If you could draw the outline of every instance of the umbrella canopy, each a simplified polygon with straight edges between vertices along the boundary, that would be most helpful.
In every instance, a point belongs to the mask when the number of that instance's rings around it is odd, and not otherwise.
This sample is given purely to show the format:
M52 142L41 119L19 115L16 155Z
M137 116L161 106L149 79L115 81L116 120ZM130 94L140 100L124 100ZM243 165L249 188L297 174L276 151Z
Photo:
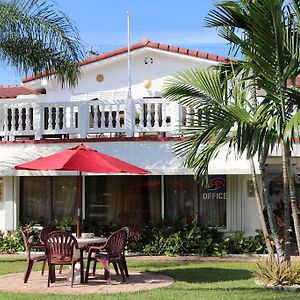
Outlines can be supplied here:
M141 174L139 175L149 174L150 172L136 166L93 149L82 145L44 157L39 158L29 162L15 166L15 169L20 170L53 170L76 171L80 171L80 180L78 180L77 199L77 236L80 236L80 226L81 204L81 187L82 183L81 176L81 172L87 172L107 174L114 173L118 173Z
M20 170L57 170L74 171L98 173L121 173L144 174L149 174L150 172L126 162L103 153L99 152L96 150L80 144L79 146L72 148L66 150L46 157L42 157L26 163L15 166L15 169Z

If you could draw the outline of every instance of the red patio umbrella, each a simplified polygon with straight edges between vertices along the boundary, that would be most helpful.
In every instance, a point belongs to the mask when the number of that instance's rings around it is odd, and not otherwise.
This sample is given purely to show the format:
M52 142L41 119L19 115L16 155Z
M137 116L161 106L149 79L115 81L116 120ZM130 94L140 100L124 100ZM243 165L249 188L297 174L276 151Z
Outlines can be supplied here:
M80 222L81 208L82 172L103 173L103 174L118 173L141 174L139 175L149 174L150 172L136 166L93 149L80 144L79 146L48 156L39 158L29 162L15 166L15 169L20 170L54 170L75 171L79 171L79 176L77 192L77 236L80 237Z

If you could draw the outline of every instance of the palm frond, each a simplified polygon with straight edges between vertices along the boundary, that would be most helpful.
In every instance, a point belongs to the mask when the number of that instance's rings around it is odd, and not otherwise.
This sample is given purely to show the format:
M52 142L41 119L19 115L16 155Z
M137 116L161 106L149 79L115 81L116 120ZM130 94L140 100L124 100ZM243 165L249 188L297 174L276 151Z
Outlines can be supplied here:
M80 73L79 61L83 58L83 49L80 37L77 29L73 23L66 17L64 13L57 10L52 1L30 0L0 1L0 60L5 63L15 67L20 71L26 74L31 72L35 75L49 76L53 74L65 85L73 86L77 84Z

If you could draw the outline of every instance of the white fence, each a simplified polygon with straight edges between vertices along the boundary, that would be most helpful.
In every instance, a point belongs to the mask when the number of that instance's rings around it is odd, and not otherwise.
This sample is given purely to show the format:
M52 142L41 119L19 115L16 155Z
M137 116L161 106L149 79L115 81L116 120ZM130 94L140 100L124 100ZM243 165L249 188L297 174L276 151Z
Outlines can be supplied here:
M188 123L188 119L186 110L176 103L172 103L162 98L158 98L128 99L124 92L107 93L107 96L104 92L76 95L72 96L71 101L65 102L46 102L42 103L32 102L15 102L11 101L0 104L0 135L3 140L11 140L28 138L33 139L72 137L84 138L106 136L135 136L152 133L170 136L178 134L179 125Z

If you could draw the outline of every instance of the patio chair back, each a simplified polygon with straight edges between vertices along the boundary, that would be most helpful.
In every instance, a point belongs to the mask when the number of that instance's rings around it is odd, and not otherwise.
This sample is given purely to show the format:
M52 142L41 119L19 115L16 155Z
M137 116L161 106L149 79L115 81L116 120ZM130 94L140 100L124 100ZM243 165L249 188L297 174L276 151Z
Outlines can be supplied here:
M109 284L111 284L111 277L109 265L111 263L113 264L117 275L119 275L119 273L117 265L118 265L122 276L123 282L126 282L125 273L128 278L128 272L125 257L124 251L128 236L129 231L128 227L123 227L110 235L105 245L99 247L95 246L91 246L89 249L89 253L87 262L86 275L86 282L88 282L89 270L91 261L94 261L93 274L95 277L96 265L97 262L101 262L103 266L104 270L104 278L107 279ZM101 252L105 249L105 253Z
M54 232L52 231L57 231L58 229L55 225L51 224L44 226L43 228L40 232L40 235L39 235L41 243L44 244L45 240L49 233Z
M128 236L129 230L127 227L122 227L122 228L111 234L108 239L104 248L107 252L107 256L109 260L119 259L122 257Z
M61 264L65 263L72 262L73 258L74 248L78 248L78 244L76 238L71 234L67 232L59 230L49 233L45 239L45 244L49 262L52 263L52 262Z
M46 251L48 258L49 273L48 276L48 287L50 286L50 282L55 282L55 265L61 265L59 266L67 265L71 265L71 270L72 274L71 281L71 287L73 287L74 277L74 273L75 265L79 260L82 265L82 261L81 254L79 258L74 256L74 248L78 249L78 243L75 237L71 234L64 231L58 230L49 233L45 239L45 243Z

